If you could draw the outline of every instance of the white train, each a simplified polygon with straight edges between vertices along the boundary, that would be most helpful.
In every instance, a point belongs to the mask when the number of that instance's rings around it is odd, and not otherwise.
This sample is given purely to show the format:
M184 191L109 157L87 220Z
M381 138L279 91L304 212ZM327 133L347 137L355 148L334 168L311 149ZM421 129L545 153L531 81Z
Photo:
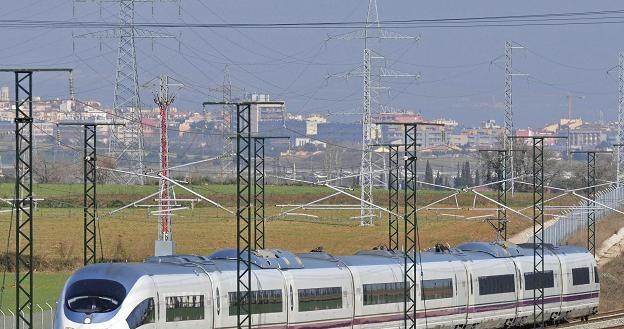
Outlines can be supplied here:
M595 259L585 249L571 246L547 247L544 276L537 280L533 273L533 256L531 246L490 243L465 243L453 249L421 252L423 277L418 277L418 288L413 291L417 301L417 328L502 328L529 324L533 317L533 287L541 282L545 289L545 316L551 323L577 317L585 317L597 313L600 285ZM236 250L226 248L207 257L182 255L150 258L142 263L122 263L90 265L78 271L70 277L60 296L54 323L54 329L104 329L235 328L237 319L236 292ZM296 254L280 250L262 250L253 252L252 314L253 327L266 329L337 328L401 328L403 323L403 258L401 253L382 250L362 251L353 256L335 257L323 252Z

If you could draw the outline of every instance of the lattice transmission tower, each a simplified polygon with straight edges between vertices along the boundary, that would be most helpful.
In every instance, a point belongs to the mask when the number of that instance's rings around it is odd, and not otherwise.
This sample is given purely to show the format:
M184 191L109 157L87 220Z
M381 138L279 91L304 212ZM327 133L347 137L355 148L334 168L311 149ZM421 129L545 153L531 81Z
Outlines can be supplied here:
M505 179L503 187L505 191L510 190L513 195L514 191L514 171L513 150L512 152L514 141L510 137L515 135L514 129L513 118L513 76L525 76L528 74L515 73L513 67L513 49L523 49L524 47L512 41L506 41L505 46L505 110L503 142L503 146L506 151L503 166L503 176ZM506 180L510 178L512 179L510 181Z
M624 166L624 154L622 145L624 142L624 52L620 52L618 58L618 107L617 128L616 145L617 150L616 157L616 183L619 193L624 173L623 174ZM621 197L619 194L617 198Z
M376 0L369 0L366 24L364 30L337 36L331 38L346 40L360 39L364 40L363 65L359 68L347 74L347 76L361 76L363 80L362 131L362 151L360 171L361 202L360 221L361 225L374 225L375 212L373 206L373 190L376 172L385 173L385 168L378 168L373 160L372 145L381 142L381 134L376 134L376 126L372 121L375 105L379 106L379 91L389 88L381 86L382 78L390 78L409 77L418 78L419 74L410 74L397 72L381 66L374 66L374 61L384 59L380 53L371 47L370 40L416 40L420 38L400 34L382 29L380 23L377 2Z
M231 80L229 65L225 65L224 70L223 84L215 88L211 88L210 91L213 92L221 93L223 103L220 116L222 117L221 125L217 128L221 135L222 139L223 152L220 158L220 172L224 175L226 175L233 172L234 146L234 140L232 137L235 132L235 120L233 120L235 116L235 106L230 104L233 100L233 90L241 91L238 87L233 86Z
M118 125L111 126L109 137L109 152L114 154L119 166L127 167L129 171L140 174L145 172L144 155L144 145L138 72L136 50L136 39L174 38L176 36L135 27L135 3L178 2L180 0L74 0L74 3L81 2L96 2L101 6L103 2L119 3L119 27L73 36L77 38L113 39L118 39L118 52L116 68L113 110L113 121L124 123L124 126ZM143 176L137 175L130 175L122 179L127 183L143 183Z
M169 179L169 161L168 116L171 106L175 99L175 94L171 91L171 87L181 88L183 84L177 83L171 83L170 80L175 80L166 75L161 75L157 80L156 78L146 85L155 89L154 94L154 102L159 107L160 123L160 156L159 185L160 191L158 201L158 211L156 212L159 218L158 225L158 239L155 243L155 256L173 255L175 251L175 247L173 235L172 211L176 209L171 208L175 202L175 196Z

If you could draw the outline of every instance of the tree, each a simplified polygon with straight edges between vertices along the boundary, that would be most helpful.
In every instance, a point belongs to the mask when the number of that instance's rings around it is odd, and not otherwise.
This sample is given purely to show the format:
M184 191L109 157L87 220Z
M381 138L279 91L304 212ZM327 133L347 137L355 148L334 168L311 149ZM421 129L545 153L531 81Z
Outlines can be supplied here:
M443 179L441 175L440 171L438 171L436 176L435 179L434 183L437 185L444 185ZM440 187L436 187L437 190Z
M457 188L461 187L462 186L462 182L460 169L460 165L461 164L457 163L457 172L454 181L454 187Z
M433 171L430 165L430 164L428 159L426 163L425 176L425 182L430 184L434 183L434 178Z
M474 185L477 186L481 184L481 179L480 174L478 169L476 169L475 172Z
M465 161L462 167L460 177L460 182L459 187L464 187L473 186L472 174L471 172L470 165L469 161Z

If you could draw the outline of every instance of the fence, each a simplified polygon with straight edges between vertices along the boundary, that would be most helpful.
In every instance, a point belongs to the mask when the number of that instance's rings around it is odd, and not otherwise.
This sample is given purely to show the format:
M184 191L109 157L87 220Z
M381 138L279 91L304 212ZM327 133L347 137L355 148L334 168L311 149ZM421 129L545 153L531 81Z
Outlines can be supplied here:
M598 204L590 204L585 200L581 200L578 204L576 208L564 211L553 224L544 228L544 242L559 245L574 234L580 231L587 231L588 212L591 210L595 211L597 221L601 220L613 211L606 208ZM596 201L599 203L615 209L619 207L624 196L624 188L618 189L614 187L596 193Z
M47 303L43 304L35 304L33 314L33 324L32 328L37 329L52 329L56 303ZM15 329L16 327L15 320L16 316L13 310L4 310L0 309L0 329ZM25 327L25 324L22 322L20 325L21 329Z

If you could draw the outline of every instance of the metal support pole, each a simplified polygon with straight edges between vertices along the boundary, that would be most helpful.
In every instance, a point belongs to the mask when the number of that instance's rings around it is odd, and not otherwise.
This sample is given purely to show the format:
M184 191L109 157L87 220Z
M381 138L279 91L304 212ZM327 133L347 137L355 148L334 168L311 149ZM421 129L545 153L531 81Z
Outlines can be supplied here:
M237 146L236 151L237 159L236 163L237 171L237 277L237 325L238 329L246 328L251 329L251 240L251 228L250 224L251 216L251 179L252 174L250 165L251 157L251 133L250 120L251 104L237 105L237 121L236 142Z
M534 281L538 283L534 285L533 304L534 308L533 317L533 324L534 328L544 328L545 324L544 319L544 290L543 283L545 246L544 245L544 175L544 139L567 139L567 136L533 136L529 137L515 136L509 136L510 139L528 138L532 140L533 178L533 253L534 257L533 266Z
M16 216L15 220L16 254L16 266L15 270L16 286L16 328L33 328L33 224L32 157L33 153L32 146L32 75L33 71L15 71L15 98L16 104L15 121L16 161L15 202Z
M534 304L533 320L534 328L544 328L544 286L541 284L544 271L544 193L544 138L533 138L533 219L534 251L533 274L534 280L539 283L534 285L533 306Z
M587 199L588 197L587 204L588 209L587 218L587 247L590 253L595 257L596 255L596 216L594 204L596 197L596 152L587 152Z
M624 125L624 52L620 52L618 58L618 98L617 100L618 110L616 134L616 148L617 152L616 165L616 185L618 192L618 197L622 197L619 194L622 180L624 175Z
M31 68L20 68L18 69L0 69L0 72L10 72L14 74L15 80L15 167L15 190L14 205L16 214L15 219L15 272L16 304L15 328L33 328L33 211L34 207L32 186L33 182L32 171L33 142L32 135L32 103L33 99L32 80L34 72L72 72L72 69L52 68L37 69Z
M570 152L571 154L578 153L582 153L586 154L587 164L586 199L585 199L587 206L587 250L595 256L596 252L596 235L595 237L596 229L596 190L597 186L596 181L596 157L598 153L614 153L609 151L597 151L578 151ZM619 143L613 146L618 147ZM617 152L615 156L618 156Z
M404 145L405 149L404 162L404 174L405 178L404 187L404 251L404 329L416 329L417 311L416 302L418 293L417 290L417 259L419 251L417 208L417 154L417 130L418 126L444 126L444 124L422 122L406 123L384 122L378 122L379 125L400 125L404 126Z
M389 204L388 208L389 214L388 220L389 220L389 239L388 250L399 250L399 217L395 215L399 210L399 145L389 145L389 167L388 178Z
M253 249L257 250L265 248L265 165L265 147L267 139L289 139L289 137L283 136L252 136L251 140L253 144L254 162L253 178L254 184L254 188L253 193L254 197L253 204L253 229L254 233L253 242Z
M479 152L496 152L499 165L496 171L497 181L497 201L499 205L507 206L507 194L508 188L507 188L509 180L508 175L509 171L506 169L508 168L509 150L505 149L484 149ZM492 224L496 231L496 241L507 241L507 211L506 207L498 207L497 212L496 225Z
M254 249L265 249L265 161L264 163L265 155L265 140L263 137L254 138Z
M96 191L97 182L96 167L96 135L97 125L84 125L84 156L83 160L84 178L84 188L83 215L84 219L83 226L83 257L84 265L92 264L97 262L97 236L96 221L97 205L96 200L97 196Z
M513 159L511 151L513 142L508 138L514 135L513 114L512 89L513 83L513 41L506 41L505 46L505 107L504 130L504 148L509 151L505 159L505 167L509 169L512 173L513 178ZM513 194L514 185L512 180L511 184L512 194Z
M237 249L237 329L251 329L252 324L251 311L251 297L252 288L251 273L252 269L251 256L252 241L252 232L252 178L255 186L255 172L256 168L252 168L252 156L251 111L251 105L283 105L283 102L253 102L205 102L201 105L236 105L236 161L237 183L237 209L236 213L237 223L236 241ZM262 164L262 176L264 176L264 164ZM264 202L262 202L262 213L264 210ZM282 137L265 137L269 138L284 138Z
M89 264L97 263L97 195L96 191L97 183L97 127L101 125L108 126L122 125L120 124L101 122L59 122L58 126L83 126L84 134L83 173L83 263L85 266Z
M507 150L500 150L498 153L498 157L501 168L500 167L497 174L497 178L499 182L498 187L497 196L497 200L500 204L507 205L508 176L509 172L507 165L508 154ZM498 207L497 214L497 241L507 241L507 223L508 219L507 214L507 209L504 207Z
M405 163L404 172L405 176L404 197L404 246L405 250L404 263L404 310L405 314L404 321L404 328L409 329L415 329L417 317L416 298L417 281L416 256L418 252L417 229L416 196L417 178L416 174L417 154L416 146L417 130L417 125L405 125L405 135L404 139L405 149Z

